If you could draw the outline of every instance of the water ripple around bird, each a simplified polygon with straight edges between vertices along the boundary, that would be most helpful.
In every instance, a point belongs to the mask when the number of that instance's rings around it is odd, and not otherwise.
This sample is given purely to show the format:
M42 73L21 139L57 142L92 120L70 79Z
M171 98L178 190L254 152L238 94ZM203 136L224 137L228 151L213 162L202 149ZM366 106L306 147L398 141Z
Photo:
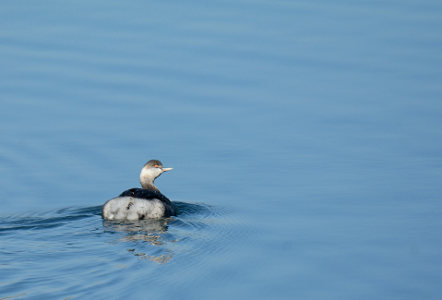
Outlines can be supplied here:
M119 270L129 268L134 271L141 262L148 263L152 269L148 272L155 272L155 265L165 265L176 259L198 263L198 260L183 259L187 257L197 257L204 253L213 253L220 251L219 240L228 237L231 225L227 222L229 213L220 208L200 203L174 202L178 212L177 217L155 220L144 220L133 222L116 222L101 219L101 206L83 207L70 207L44 212L8 216L0 218L0 258L0 276L9 278L0 288L2 294L14 297L16 291L21 291L24 296L37 297L46 295L45 287L52 286L56 281L61 288L54 294L61 297L72 296L84 296L91 287L91 281L96 285L124 284ZM69 274L81 274L80 281L73 280ZM57 278L47 278L44 274L64 274ZM35 275L27 270L42 270L41 275ZM180 268L191 267L193 263L183 263ZM146 276L146 269L141 273Z

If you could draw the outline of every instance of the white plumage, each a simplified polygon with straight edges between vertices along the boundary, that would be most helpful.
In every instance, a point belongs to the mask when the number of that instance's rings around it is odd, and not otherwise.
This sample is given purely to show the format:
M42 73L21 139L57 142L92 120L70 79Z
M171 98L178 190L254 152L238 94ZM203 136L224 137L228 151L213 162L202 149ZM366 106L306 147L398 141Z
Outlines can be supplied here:
M112 220L138 220L148 218L160 218L164 216L165 210L164 204L158 199L154 199L148 200L131 197L117 197L106 202L103 207L103 215L105 219Z

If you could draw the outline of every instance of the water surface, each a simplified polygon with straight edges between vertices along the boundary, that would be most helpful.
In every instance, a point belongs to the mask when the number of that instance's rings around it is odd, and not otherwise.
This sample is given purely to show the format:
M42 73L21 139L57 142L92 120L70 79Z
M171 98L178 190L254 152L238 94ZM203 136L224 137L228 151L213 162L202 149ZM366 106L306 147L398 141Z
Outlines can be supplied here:
M30 3L22 1L2 1L0 12L0 266L0 299L165 298L356 299L439 299L442 268L442 184L442 32L442 5L436 0L375 3L241 0L237 1L148 2L88 1ZM103 202L138 184L139 171L145 162L156 157L173 170L156 181L161 191L178 205L179 216L167 220L126 223L104 222L99 214Z

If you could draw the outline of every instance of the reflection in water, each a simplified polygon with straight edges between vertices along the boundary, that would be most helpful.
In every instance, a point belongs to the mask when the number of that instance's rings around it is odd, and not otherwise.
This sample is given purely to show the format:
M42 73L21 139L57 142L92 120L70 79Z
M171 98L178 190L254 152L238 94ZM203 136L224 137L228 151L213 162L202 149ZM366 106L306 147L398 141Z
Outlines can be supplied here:
M129 234L144 233L163 233L167 232L168 224L171 219L169 218L162 219L148 219L136 221L115 221L103 220L104 231L110 231L125 232Z
M104 232L111 233L121 233L116 241L130 244L130 248L126 250L141 259L145 259L162 264L169 262L175 253L170 249L171 243L176 243L181 239L176 235L168 232L169 226L173 227L176 230L186 231L190 234L195 231L199 232L208 225L203 220L214 214L214 210L210 206L203 204L196 204L181 202L174 202L177 212L177 217L158 219L148 219L136 221L117 221L103 220L103 224Z
M135 221L127 221L119 222L115 221L103 220L104 232L117 232L124 233L123 237L119 238L119 241L124 242L130 242L135 243L138 248L150 248L142 244L146 242L151 246L156 247L151 249L143 249L143 251L138 251L134 248L127 249L128 251L141 259L147 259L162 264L168 262L174 254L171 250L166 247L166 242L163 235L167 233L168 225L172 218L162 219L150 219ZM146 250L157 253L160 249L160 253L156 255L152 253L148 254ZM177 240L173 240L170 242L174 242Z
M148 255L144 253L135 252L135 249L128 249L128 251L133 253L133 254L141 259L148 259L151 261L158 262L156 263L162 264L166 263L171 259L173 255L172 251L169 250L170 254L170 255L163 254L158 256L154 256Z

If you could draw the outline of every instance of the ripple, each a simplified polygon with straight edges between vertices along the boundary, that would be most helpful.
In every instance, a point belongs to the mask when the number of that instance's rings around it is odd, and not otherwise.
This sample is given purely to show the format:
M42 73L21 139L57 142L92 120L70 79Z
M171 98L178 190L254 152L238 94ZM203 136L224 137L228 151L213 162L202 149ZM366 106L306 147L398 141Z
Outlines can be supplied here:
M179 216L194 215L198 215L203 217L207 217L215 214L215 210L214 207L205 204L197 203L190 203L177 201L173 201L174 205L177 211L177 215Z
M0 276L9 278L0 288L2 294L14 295L16 291L26 292L29 297L45 295L45 291L52 286L60 286L55 295L80 297L89 295L91 286L119 286L124 290L124 284L133 285L125 281L125 274L135 274L136 278L158 278L157 284L167 284L169 279L155 274L155 267L169 265L175 261L181 270L191 270L197 265L204 264L208 256L218 255L229 241L233 237L232 228L238 225L230 219L225 209L201 203L174 202L178 212L176 217L154 220L149 219L132 222L118 222L101 219L101 206L83 207L70 207L44 212L22 214L0 218L0 267ZM149 264L150 268L140 268L140 264Z
M97 215L101 209L101 206L93 206L95 207L73 208L71 207L38 214L14 216L0 218L0 234L6 233L11 231L24 230L42 230L62 226L72 221L79 220Z

